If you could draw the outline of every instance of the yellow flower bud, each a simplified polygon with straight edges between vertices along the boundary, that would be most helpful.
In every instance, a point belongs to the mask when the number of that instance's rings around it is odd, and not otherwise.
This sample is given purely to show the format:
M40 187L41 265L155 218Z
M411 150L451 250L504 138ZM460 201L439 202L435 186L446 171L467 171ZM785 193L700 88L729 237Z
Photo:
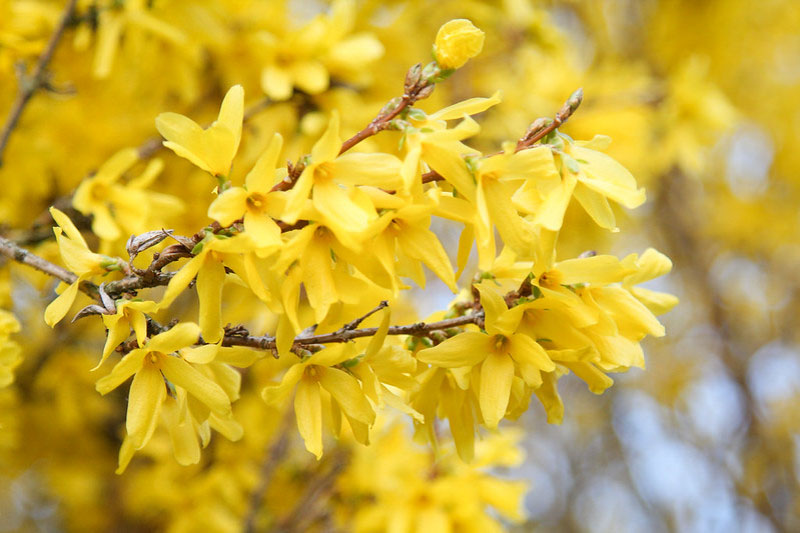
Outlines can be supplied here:
M434 55L439 66L445 70L460 68L471 58L477 55L482 50L484 41L484 32L475 26L468 19L454 19L441 26L437 34L434 47Z

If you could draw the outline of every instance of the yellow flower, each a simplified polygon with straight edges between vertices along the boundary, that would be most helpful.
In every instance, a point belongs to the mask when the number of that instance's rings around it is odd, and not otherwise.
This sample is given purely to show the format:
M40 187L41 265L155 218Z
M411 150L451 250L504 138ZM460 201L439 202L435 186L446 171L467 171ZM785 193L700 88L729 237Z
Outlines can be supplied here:
M228 239L218 235L210 235L197 246L202 248L194 251L196 255L183 266L171 279L161 301L158 305L159 310L167 308L196 276L196 287L199 303L199 321L202 331L203 338L206 342L215 343L219 341L223 333L221 314L222 298L222 291L226 276L226 266L230 268L258 295L264 291L255 269L248 264L250 252L255 246L249 235L242 233Z
M98 369L115 348L130 335L130 329L134 331L137 341L140 346L145 342L147 327L145 313L155 310L156 304L151 301L135 301L125 300L117 303L117 312L112 315L102 315L103 322L108 331L100 362L92 370Z
M129 393L126 423L127 434L134 449L140 449L147 444L156 426L163 403L167 395L167 385L165 379L175 386L183 388L187 393L203 404L212 412L223 417L229 417L231 413L230 399L222 388L195 368L181 355L172 355L177 351L190 346L197 342L200 332L200 327L192 323L182 323L153 337L141 347L130 352L121 359L108 375L97 381L96 390L104 395L116 388L133 375L133 379Z
M47 306L44 317L47 324L52 327L65 316L77 296L78 290L81 282L93 275L104 274L115 261L109 257L91 252L88 247L80 232L66 215L58 209L51 207L50 212L58 227L54 227L54 231L62 259L67 268L78 276L77 280L61 292L59 296Z
M479 403L486 427L495 428L506 412L512 392L512 382L517 368L525 383L534 387L542 383L540 371L549 372L556 368L542 346L529 336L515 333L520 314L513 309L509 310L501 296L484 283L476 286L480 293L480 298L485 314L485 333L471 331L460 333L436 346L418 352L417 356L420 361L444 368L455 368L470 367L480 364Z
M209 207L208 215L220 222L221 226L228 226L243 216L245 232L250 235L260 248L274 248L281 243L281 231L271 216L271 212L283 206L283 199L278 193L270 191L275 175L275 169L282 145L282 137L276 133L269 145L245 179L245 187L233 187L223 192Z
M227 93L223 100L217 120L207 129L202 128L192 120L182 115L170 112L160 114L156 119L156 127L165 139L164 146L171 149L178 155L187 159L200 168L216 176L227 176L240 143L244 109L244 88L240 85L234 85Z
M140 176L123 185L117 183L122 175L132 167L139 159L138 151L132 147L118 152L99 168L95 175L84 180L77 189L73 197L73 206L82 213L93 217L92 231L103 240L112 241L118 239L124 230L131 234L139 234L147 231L149 219L152 213L177 213L183 210L182 201L172 196L143 190L154 180L163 167L163 162L157 158L151 161Z
M338 434L342 413L348 420L355 438L364 445L368 443L368 430L375 420L375 413L356 378L347 372L334 367L352 358L355 354L351 347L346 345L337 345L320 351L302 362L294 365L287 371L279 385L266 387L262 392L263 399L269 404L276 404L287 398L296 387L294 406L299 431L304 440L307 450L315 455L317 459L321 458L323 450L322 435L322 416L323 390L330 395L330 406L334 423L333 431Z
M437 62L442 69L447 70L460 68L471 58L480 53L483 47L485 33L477 28L468 19L454 19L441 26L435 39L434 54Z
M346 232L356 232L365 230L369 221L374 215L359 202L351 198L340 185L370 185L392 189L402 186L400 175L401 163L395 156L381 153L350 153L339 156L342 142L340 137L338 112L333 112L328 127L322 136L313 146L311 154L311 162L306 166L292 190L287 193L287 202L282 219L291 225L297 221L307 199L311 196L314 207L320 214L327 225L335 229L338 234Z

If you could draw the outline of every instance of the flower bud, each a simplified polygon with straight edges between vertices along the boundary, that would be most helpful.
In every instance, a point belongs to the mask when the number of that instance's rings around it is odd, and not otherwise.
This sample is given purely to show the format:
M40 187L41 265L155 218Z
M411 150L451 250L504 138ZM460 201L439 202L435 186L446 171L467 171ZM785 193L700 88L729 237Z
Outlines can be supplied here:
M482 49L484 41L484 32L477 28L468 19L454 19L441 26L437 34L434 47L434 55L438 64L442 69L447 70L460 68L471 58L477 55Z

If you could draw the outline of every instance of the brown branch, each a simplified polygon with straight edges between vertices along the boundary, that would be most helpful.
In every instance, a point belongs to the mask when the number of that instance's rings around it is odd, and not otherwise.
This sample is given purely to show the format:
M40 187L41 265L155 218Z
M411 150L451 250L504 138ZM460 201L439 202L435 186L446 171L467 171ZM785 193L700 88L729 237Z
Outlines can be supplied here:
M37 61L31 74L21 73L19 78L19 88L17 96L0 135L0 168L3 164L2 156L10 137L20 118L24 109L36 91L41 88L46 86L48 82L46 69L52 58L65 29L72 17L77 0L67 0L67 3L48 43Z
M427 336L434 332L471 324L481 324L483 319L483 311L476 313L429 323L422 322L406 325L390 326L386 335L398 335ZM334 332L316 335L299 336L294 339L294 346L305 347L311 345L348 342L353 339L372 336L376 334L379 328L371 327L372 328L353 329L349 330L342 328ZM269 336L259 336L225 335L222 346L243 346L263 350L272 350L277 347L275 337Z
M0 237L0 254L1 254L16 262L29 266L54 278L69 284L74 283L79 278L75 274L19 246L13 242L3 237ZM94 298L99 298L98 287L93 283L84 280L79 287L81 291Z
M0 237L0 253L12 260L31 267L50 276L66 283L71 284L77 281L78 277L73 273L30 252L4 237Z
M430 77L422 77L422 64L417 64L410 68L406 75L404 87L404 94L387 105L379 113L366 127L344 142L339 153L341 155L365 139L391 127L391 121L408 108L414 105L417 101L428 97L433 91L435 84Z

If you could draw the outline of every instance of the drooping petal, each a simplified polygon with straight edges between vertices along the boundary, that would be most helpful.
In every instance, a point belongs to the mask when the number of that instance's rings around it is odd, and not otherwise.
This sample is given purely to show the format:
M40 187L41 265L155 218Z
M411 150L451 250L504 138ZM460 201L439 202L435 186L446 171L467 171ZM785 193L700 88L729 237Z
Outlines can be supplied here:
M458 153L448 148L431 143L425 143L423 146L423 157L430 167L445 178L458 192L461 195L474 204L476 195L476 187L475 182L464 161Z
M289 396L302 377L307 365L303 364L295 364L287 370L279 384L265 387L262 391L262 399L269 405L278 405Z
M323 453L322 434L322 424L321 401L319 386L315 381L305 378L298 383L294 404L298 430L303 439L307 450L316 456L319 461Z
M456 335L436 346L419 351L416 357L422 362L445 368L467 367L477 364L486 358L491 350L490 337L482 333L468 331Z
M320 370L319 384L327 390L336 401L347 416L366 424L371 425L375 419L375 413L355 378L344 371L333 368L325 368Z
M163 405L162 412L165 420L173 450L173 455L178 463L185 466L198 463L201 457L201 453L196 432L188 412L185 408L181 409L177 401L169 399Z
M79 287L82 280L79 278L76 282L71 284L46 307L44 317L46 324L52 328L57 323L64 318L67 313L76 299Z
M561 424L563 420L564 410L564 406L556 387L557 381L557 376L556 372L543 373L543 384L534 391L537 397L544 407L547 417L547 422L551 424Z
M150 352L146 349L135 349L130 352L121 359L113 368L110 373L97 381L96 385L96 389L100 394L104 395L119 386L131 376L142 368L142 364L144 357Z
M135 375L129 391L126 425L127 433L134 447L138 449L142 448L150 439L158 421L159 413L166 394L166 386L158 368L146 363Z
M573 192L574 196L589 215L600 227L613 231L617 230L615 216L606 197L599 193L589 188L582 183L578 183Z
M443 247L434 233L427 229L411 224L403 224L397 236L397 240L404 253L414 259L422 261L429 268L455 293L458 291L450 261Z
M511 393L511 387L514 374L514 364L512 359L506 354L491 353L483 362L481 369L480 382L479 403L485 424L490 429L495 429L505 414Z
M205 262L205 252L200 252L199 254L188 261L172 278L169 283L162 299L158 306L159 310L166 308L175 300L175 298L187 288Z
M528 336L523 334L516 334L510 337L510 351L514 359L523 362L530 364L545 372L550 372L555 370L555 365L541 345L537 342Z
M161 358L161 366L164 376L176 385L184 388L188 393L207 406L214 412L222 416L230 415L231 411L230 401L227 395L221 387L206 377L188 363L179 357L166 356Z
M225 268L221 262L213 259L205 261L204 265L197 274L196 288L199 302L199 323L205 342L216 343L221 339L223 332L221 314L221 304L222 290L226 275Z

